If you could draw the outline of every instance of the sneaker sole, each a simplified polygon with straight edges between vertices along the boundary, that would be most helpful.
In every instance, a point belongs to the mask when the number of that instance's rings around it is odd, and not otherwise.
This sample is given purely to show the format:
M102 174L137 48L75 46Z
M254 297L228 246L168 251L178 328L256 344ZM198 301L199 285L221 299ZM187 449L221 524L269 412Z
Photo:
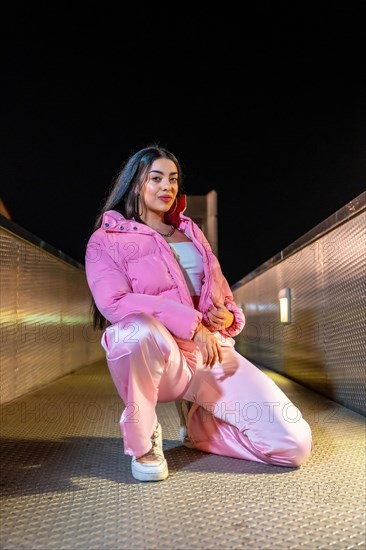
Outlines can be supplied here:
M147 472L143 472L136 469L132 466L132 474L134 478L140 481L158 481L165 480L169 475L168 469L167 465L162 471L152 472L154 471Z
M195 449L197 448L196 446L190 439L186 438L182 442L184 446L191 449Z
M188 448L196 448L195 444L194 443L189 437L187 434L187 431L185 426L180 426L179 433L180 440L183 445Z

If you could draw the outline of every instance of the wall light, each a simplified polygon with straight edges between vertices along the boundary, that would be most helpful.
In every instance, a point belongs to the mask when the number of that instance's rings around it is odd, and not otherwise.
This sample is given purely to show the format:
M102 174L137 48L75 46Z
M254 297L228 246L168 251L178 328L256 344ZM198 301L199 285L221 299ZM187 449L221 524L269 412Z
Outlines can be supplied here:
M291 323L291 297L290 288L284 288L279 291L278 296L280 303L280 319L281 323Z

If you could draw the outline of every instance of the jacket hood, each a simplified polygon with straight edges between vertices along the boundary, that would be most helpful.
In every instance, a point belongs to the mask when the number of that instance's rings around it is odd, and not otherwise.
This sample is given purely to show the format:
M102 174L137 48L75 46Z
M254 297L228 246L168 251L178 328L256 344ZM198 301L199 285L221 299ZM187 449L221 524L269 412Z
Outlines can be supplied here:
M180 216L186 209L187 205L186 194L184 194L179 197L178 196L175 204L175 200L171 208L166 212L164 217L166 223L174 225L176 227L178 227L180 222Z

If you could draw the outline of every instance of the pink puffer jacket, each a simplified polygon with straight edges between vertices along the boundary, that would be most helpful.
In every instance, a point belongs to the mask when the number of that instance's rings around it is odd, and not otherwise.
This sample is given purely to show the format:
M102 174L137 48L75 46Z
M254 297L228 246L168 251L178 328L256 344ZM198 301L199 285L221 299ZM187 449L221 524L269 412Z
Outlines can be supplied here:
M186 207L186 196L182 195L177 201L176 209L165 214L165 223L172 223L190 238L202 254L204 270L203 284L198 309L195 309L183 274L171 248L160 234L146 225L124 218L118 211L110 210L104 213L101 226L90 237L86 247L85 262L87 281L97 307L104 317L112 324L119 322L128 314L134 312L144 312L157 318L177 338L191 340L197 327L201 320L208 321L207 313L213 305L213 300L223 301L228 309L234 314L234 322L230 327L219 332L225 337L234 337L242 331L245 323L244 313L236 304L227 281L223 274L219 263L202 231L192 219L183 214Z

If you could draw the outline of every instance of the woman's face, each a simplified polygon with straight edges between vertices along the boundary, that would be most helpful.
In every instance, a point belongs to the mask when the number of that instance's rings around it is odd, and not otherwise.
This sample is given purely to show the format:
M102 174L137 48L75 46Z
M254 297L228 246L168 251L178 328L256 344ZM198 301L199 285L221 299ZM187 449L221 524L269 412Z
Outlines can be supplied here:
M143 205L143 212L152 211L158 213L164 213L168 211L172 205L176 197L178 190L178 173L177 168L174 162L165 158L159 158L153 162L147 174L147 178L142 187L140 194Z

